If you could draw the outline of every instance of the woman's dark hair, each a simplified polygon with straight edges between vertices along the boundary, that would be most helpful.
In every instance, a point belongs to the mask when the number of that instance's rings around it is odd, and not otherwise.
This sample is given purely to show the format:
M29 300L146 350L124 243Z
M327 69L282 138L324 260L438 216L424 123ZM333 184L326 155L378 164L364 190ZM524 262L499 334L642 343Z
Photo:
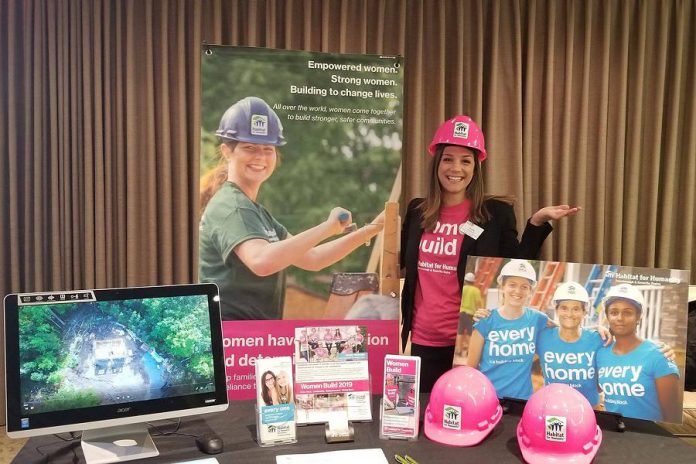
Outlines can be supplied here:
M268 388L266 385L266 379L269 374L273 377L274 381L274 389L276 388L275 384L276 376L272 371L269 370L264 372L261 378L262 396L263 401L267 405L272 405L273 401Z

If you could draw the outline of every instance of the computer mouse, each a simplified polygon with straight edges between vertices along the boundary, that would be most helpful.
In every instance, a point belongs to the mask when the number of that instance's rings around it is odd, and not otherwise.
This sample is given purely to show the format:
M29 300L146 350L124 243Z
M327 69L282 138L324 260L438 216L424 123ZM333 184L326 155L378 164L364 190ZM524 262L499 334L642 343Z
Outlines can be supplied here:
M224 444L222 439L218 435L211 433L196 438L196 443L199 450L207 454L217 454L223 451Z

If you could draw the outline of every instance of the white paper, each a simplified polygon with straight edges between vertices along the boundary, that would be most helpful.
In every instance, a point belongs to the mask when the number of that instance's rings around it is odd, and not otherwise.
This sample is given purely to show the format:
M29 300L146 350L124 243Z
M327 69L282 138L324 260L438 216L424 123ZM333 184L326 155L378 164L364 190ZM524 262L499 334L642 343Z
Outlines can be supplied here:
M347 434L349 429L347 411L334 411L329 413L328 418L329 429L334 433L338 433Z
M333 464L354 464L359 461L362 464L388 464L387 459L382 449L376 448L370 449L344 450L330 452L307 454L281 455L276 457L277 464L323 464L330 462Z

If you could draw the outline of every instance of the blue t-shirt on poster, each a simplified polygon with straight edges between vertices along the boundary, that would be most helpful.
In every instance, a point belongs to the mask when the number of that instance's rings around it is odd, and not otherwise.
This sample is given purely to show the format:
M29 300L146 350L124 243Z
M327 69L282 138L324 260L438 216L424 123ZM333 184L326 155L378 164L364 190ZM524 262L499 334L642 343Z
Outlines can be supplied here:
M488 377L494 386L498 397L528 399L533 391L531 379L531 369L539 334L547 325L548 317L539 311L525 307L523 313L519 318L511 320L503 318L499 313L497 308L492 310L490 316L477 322L474 327L483 337L485 341L479 365L479 370Z
M537 350L539 356L545 384L558 383L566 384L574 388L584 395L593 406L599 403L598 385L596 371L597 366L596 362L597 352L603 345L603 341L598 333L593 331L582 330L579 339L574 342L567 342L561 339L558 326L541 331L539 336Z
M618 355L613 352L614 344L600 349L597 355L597 363L599 384L605 395L605 406L607 411L619 413L624 416L656 421L661 420L662 415L655 382L658 378L670 375L679 375L679 371L676 365L664 357L656 345L650 341L645 340L638 347L628 354Z

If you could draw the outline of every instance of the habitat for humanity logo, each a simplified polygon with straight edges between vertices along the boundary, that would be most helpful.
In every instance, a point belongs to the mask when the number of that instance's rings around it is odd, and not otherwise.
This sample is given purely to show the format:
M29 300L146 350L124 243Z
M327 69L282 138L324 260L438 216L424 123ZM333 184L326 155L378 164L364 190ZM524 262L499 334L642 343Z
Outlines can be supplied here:
M557 416L545 416L546 432L546 440L550 441L561 442L566 442L566 418Z
M251 134L253 135L268 136L268 116L264 115L256 114L251 115Z
M288 433L290 429L290 428L289 424L285 423L280 423L282 424L274 424L268 425L267 430L270 433L275 433L279 434Z
M444 405L443 414L443 428L459 430L461 429L461 408L456 406Z
M453 136L455 137L464 138L468 138L469 126L469 124L461 122L456 122L454 126Z

